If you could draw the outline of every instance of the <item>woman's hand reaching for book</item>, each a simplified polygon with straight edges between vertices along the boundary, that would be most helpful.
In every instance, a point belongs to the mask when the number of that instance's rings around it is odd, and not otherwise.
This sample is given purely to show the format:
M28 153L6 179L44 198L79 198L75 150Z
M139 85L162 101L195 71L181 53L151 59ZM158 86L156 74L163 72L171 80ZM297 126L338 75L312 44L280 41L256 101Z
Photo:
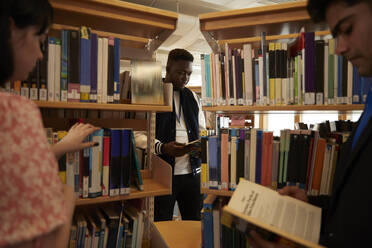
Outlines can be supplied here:
M90 124L78 123L77 123L71 127L67 134L61 141L56 144L55 143L52 147L53 152L54 152L57 159L66 153L69 152L79 151L79 150L97 145L93 142L84 142L84 141L87 136L100 129L99 127L96 127Z
M277 191L282 195L286 195L297 199L306 202L308 202L308 199L306 194L304 190L301 189L296 186L287 186Z

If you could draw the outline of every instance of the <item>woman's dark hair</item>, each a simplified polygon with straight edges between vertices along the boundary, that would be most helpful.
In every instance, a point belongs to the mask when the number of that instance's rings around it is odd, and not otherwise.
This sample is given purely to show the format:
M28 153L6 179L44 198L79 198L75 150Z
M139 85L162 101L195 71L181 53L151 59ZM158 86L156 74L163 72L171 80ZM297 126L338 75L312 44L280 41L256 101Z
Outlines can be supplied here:
M307 9L309 13L309 14L314 22L324 22L327 9L333 4L338 3L343 3L347 5L345 6L352 6L359 3L363 2L370 3L370 0L309 0L307 5Z
M53 10L48 0L0 0L0 50L3 58L0 61L0 86L4 84L10 77L13 73L14 68L14 64L11 44L10 43L10 19L12 19L17 27L21 29L31 26L35 26L39 27L38 34L43 34L48 28L51 25L53 17Z

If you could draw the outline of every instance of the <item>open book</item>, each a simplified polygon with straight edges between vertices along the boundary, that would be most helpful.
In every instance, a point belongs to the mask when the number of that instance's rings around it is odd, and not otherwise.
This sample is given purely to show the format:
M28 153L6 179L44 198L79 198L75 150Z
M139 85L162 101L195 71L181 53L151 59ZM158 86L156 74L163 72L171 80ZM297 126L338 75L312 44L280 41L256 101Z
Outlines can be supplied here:
M294 247L323 247L318 244L320 232L321 220L321 209L312 205L288 196L283 196L275 191L263 186L241 179L227 206L222 210L237 220L236 226L240 231L249 233L250 230L254 230L264 238L276 242L282 242Z

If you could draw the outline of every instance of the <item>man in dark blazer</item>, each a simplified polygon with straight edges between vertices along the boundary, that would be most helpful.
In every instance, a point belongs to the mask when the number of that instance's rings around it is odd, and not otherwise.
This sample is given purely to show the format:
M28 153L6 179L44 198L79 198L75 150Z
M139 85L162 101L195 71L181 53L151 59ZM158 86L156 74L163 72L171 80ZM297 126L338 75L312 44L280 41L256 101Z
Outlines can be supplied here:
M371 90L368 96L364 111L351 135L342 148L342 153L334 177L332 196L307 197L304 191L294 186L286 187L278 192L284 195L288 195L313 204L322 207L322 222L320 244L330 247L372 247L372 188L371 184L372 172L372 95ZM312 19L317 22L326 21L337 43L336 53L346 57L358 69L358 73L362 76L372 76L372 0L309 0L307 8ZM265 241L256 233L252 232L250 242L253 247L267 248L282 247L286 246Z

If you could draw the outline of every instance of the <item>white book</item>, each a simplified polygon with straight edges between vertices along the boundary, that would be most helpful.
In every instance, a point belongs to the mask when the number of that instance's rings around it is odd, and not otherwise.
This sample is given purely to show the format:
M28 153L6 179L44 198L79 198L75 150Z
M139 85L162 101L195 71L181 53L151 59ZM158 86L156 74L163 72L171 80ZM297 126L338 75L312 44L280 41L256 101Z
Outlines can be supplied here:
M351 62L349 60L348 63L348 70L347 74L348 78L347 83L347 93L346 104L352 104L352 97L353 77L353 66Z
M108 74L108 39L106 38L102 38L103 42L102 49L102 103L107 103L108 99L107 92Z
M72 187L73 189L75 186L75 152L69 152L67 153L66 154L66 184Z
M244 73L245 93L245 97L246 105L253 105L253 88L252 67L252 45L250 44L244 44L243 47L244 69Z
M103 42L103 38L98 38L97 55L97 103L102 103L102 99L103 83Z
M334 57L334 101L333 99L334 103L335 104L339 104L338 89L338 55L335 54Z
M54 101L61 101L60 81L61 75L61 46L60 44L56 44L54 47L55 51L54 74Z
M103 129L96 131L91 135L91 141L100 144L98 145L90 148L90 164L89 168L90 168L89 174L90 180L89 191L89 195L93 196L93 197L101 194L102 190L101 184L102 162L102 158L103 136Z
M48 61L47 70L48 68L47 75L47 81L48 97L48 101L55 101L55 93L54 89L55 83L54 84L55 78L54 74L55 70L55 53L56 49L55 48L55 44L50 43L55 41L52 41L54 40L50 41L49 40L48 49Z
M259 233L265 232L268 237L267 232L283 237L289 241L289 247L323 247L318 244L320 235L321 219L321 209L310 204L288 196L282 196L276 191L255 183L242 179L230 200L227 206L223 208L224 214L229 214L235 217L236 228L244 233L248 232L252 227Z
M232 55L232 65L233 81L233 93L234 105L238 105L237 104L236 84L237 79L236 76L236 67L237 65L235 63L235 57L236 56Z
M297 76L298 86L298 104L301 105L303 104L303 79L302 60L302 56L300 55L298 55L297 64L298 72Z

